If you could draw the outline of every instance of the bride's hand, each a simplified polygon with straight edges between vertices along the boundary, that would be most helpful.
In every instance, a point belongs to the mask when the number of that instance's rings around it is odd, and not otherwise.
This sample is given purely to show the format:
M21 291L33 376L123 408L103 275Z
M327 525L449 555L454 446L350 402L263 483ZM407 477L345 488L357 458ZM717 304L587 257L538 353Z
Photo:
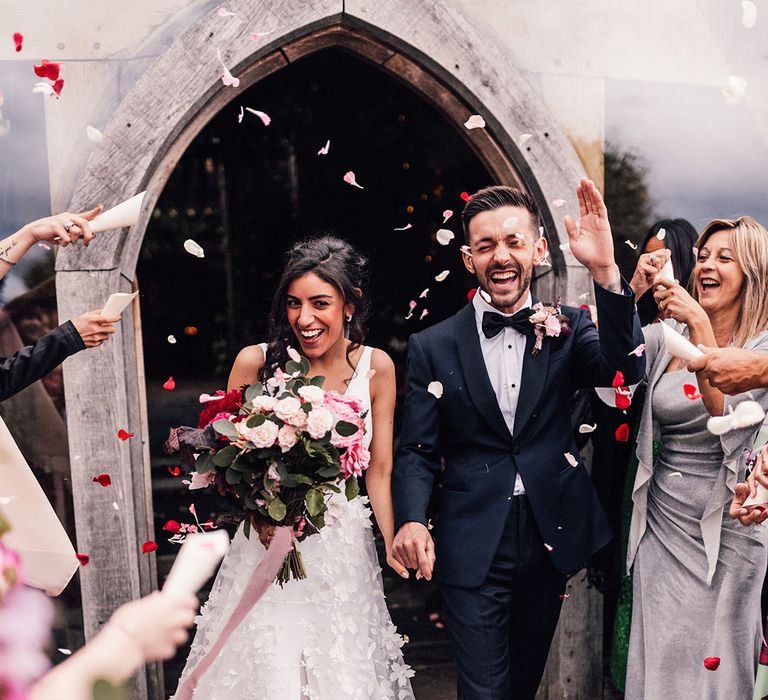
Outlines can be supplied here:
M405 579L409 579L409 574L407 570L403 565L394 555L390 549L387 550L386 558L387 564L400 576Z
M274 536L276 526L265 519L258 515L251 515L251 521L252 527L256 529L261 543L265 549L268 549Z

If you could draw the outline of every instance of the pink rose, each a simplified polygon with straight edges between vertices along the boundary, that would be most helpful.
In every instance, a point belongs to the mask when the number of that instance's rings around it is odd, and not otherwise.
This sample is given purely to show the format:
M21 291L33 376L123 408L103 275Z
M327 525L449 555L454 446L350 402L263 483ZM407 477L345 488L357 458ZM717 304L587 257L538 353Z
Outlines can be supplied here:
M214 423L215 421L223 419L231 421L236 415L228 412L218 412L214 417L210 423Z
M546 335L548 336L555 337L559 336L561 331L561 324L557 316L553 315L549 315L544 323Z
M253 410L261 412L266 412L273 411L277 402L277 398L266 395L261 395L253 399L251 403Z
M277 401L274 409L275 415L284 422L297 427L302 427L306 425L307 415L301 407L301 402L295 397L290 396Z
M277 439L283 453L287 452L297 444L299 437L297 430L293 427L289 425L285 425L280 428Z
M319 387L310 385L298 389L298 393L304 401L310 403L313 408L318 408L323 405L325 397L325 393L323 389Z
M355 397L340 394L334 391L330 391L326 393L323 405L335 414L341 420L353 423L357 425L362 425L360 415L363 410L362 402Z
M245 440L250 442L257 448L267 448L274 445L279 431L277 424L270 420L266 420L260 426L249 428L244 421L235 425L238 435Z
M307 429L310 435L314 439L320 439L328 433L333 427L335 422L334 417L330 411L326 408L320 407L309 412L307 419Z
M368 468L370 461L370 451L360 442L350 445L340 457L341 475L346 479L352 476L360 476L364 470Z

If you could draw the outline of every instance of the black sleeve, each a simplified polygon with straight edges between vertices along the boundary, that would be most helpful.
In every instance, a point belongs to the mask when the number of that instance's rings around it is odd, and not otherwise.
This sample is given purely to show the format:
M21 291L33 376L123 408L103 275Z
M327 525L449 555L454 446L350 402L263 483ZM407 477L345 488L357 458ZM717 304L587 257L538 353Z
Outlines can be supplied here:
M35 342L23 348L10 357L0 359L0 400L8 399L52 371L69 356L85 348L85 344L72 322L68 321L40 338Z

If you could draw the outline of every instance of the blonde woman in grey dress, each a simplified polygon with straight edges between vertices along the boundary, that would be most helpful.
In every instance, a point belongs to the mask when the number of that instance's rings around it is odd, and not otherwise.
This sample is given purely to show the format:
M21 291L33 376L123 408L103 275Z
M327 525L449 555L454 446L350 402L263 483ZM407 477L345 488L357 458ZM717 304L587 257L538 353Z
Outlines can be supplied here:
M626 690L626 700L751 699L761 636L760 592L768 560L768 528L745 527L727 516L736 481L744 481L746 456L760 426L732 431L717 438L705 428L709 416L722 415L749 397L768 409L768 390L756 390L747 395L726 396L685 369L685 363L665 353L660 323L645 327L648 390L637 441L638 470L633 492L633 511L628 548L628 568L634 564L633 606ZM768 352L768 231L748 216L734 221L716 220L708 225L697 243L697 259L690 284L691 295L678 283L656 278L649 272L647 281L670 324L694 343L712 347L737 346ZM717 656L722 660L717 671L706 670L704 659ZM657 459L653 458L653 441L661 443Z

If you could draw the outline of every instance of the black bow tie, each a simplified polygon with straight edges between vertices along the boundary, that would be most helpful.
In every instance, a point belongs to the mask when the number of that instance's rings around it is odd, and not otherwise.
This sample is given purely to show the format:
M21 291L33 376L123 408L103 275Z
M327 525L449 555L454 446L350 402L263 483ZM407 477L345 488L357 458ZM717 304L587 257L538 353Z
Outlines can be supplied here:
M490 312L487 311L483 313L482 324L482 329L485 336L490 339L496 336L506 327L510 327L524 335L532 334L534 330L533 324L530 323L529 319L533 312L531 308L525 308L520 310L511 316L504 316L498 313Z

